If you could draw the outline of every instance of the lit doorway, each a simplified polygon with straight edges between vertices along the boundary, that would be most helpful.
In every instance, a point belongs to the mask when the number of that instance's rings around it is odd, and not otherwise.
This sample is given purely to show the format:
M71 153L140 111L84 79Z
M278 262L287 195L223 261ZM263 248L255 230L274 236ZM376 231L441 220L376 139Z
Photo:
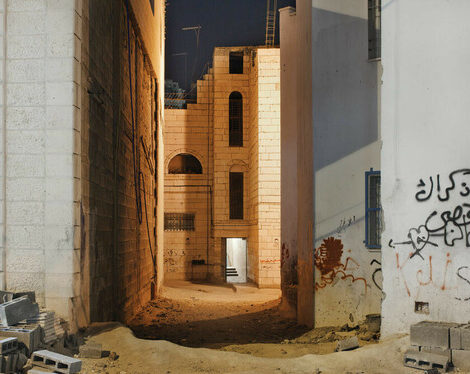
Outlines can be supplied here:
M245 238L226 238L226 281L229 283L247 283L247 247Z

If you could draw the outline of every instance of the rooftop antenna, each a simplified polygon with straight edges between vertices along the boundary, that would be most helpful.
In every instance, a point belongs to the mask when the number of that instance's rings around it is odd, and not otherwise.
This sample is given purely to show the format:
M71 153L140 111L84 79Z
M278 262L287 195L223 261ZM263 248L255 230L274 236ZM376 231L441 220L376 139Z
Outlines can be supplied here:
M200 31L202 28L203 27L199 25L197 26L188 27L184 27L183 26L182 31L195 31L196 37L197 49L199 46L199 37Z
M197 65L199 52L199 37L202 26L200 25L196 25L198 26L184 27L183 26L182 31L194 31L196 36L196 54L193 65L191 76L191 82L195 76L195 70Z
M274 46L275 38L276 25L277 5L277 0L267 0L267 4L266 27L266 41L265 43L267 47L271 47Z

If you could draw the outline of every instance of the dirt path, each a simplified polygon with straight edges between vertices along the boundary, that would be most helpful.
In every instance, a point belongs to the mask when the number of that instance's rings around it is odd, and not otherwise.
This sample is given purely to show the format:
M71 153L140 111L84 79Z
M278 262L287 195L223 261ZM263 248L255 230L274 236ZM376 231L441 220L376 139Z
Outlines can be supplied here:
M219 287L211 285L189 285L185 288L166 288L161 298L152 301L131 321L130 326L138 338L166 340L189 347L203 347L218 348L235 344L264 343L280 343L286 339L294 339L308 330L297 325L295 321L282 318L278 312L279 299L277 290L259 290L250 286L236 287Z

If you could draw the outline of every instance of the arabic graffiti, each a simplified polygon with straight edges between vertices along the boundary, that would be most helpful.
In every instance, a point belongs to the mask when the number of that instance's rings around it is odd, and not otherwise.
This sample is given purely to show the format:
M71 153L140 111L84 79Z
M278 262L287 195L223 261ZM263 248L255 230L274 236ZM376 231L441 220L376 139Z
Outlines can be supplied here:
M420 179L417 187L421 189L415 195L417 201L423 202L430 199L434 191L434 186L437 193L438 200L442 202L450 199L451 192L457 188L459 196L466 197L470 195L470 169L460 169L454 171L449 174L449 185L441 188L441 179L439 174L437 174L435 181L431 175L429 178L429 185L427 186L423 179Z
M381 264L382 263L375 259L370 262L371 267L374 263L378 266L373 272L372 275L372 280L375 286L381 291L382 291L382 287L378 284L376 277L379 272L381 273L382 271Z

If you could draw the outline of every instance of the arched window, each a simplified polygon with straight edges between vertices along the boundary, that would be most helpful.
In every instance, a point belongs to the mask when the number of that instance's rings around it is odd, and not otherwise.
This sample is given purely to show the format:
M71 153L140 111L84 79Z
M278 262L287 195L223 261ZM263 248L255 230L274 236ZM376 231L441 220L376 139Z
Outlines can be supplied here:
M198 159L190 154L182 153L173 157L170 162L168 166L168 174L202 174L202 166Z
M230 94L229 99L229 146L234 147L243 147L243 102L242 95L238 92L235 91Z

